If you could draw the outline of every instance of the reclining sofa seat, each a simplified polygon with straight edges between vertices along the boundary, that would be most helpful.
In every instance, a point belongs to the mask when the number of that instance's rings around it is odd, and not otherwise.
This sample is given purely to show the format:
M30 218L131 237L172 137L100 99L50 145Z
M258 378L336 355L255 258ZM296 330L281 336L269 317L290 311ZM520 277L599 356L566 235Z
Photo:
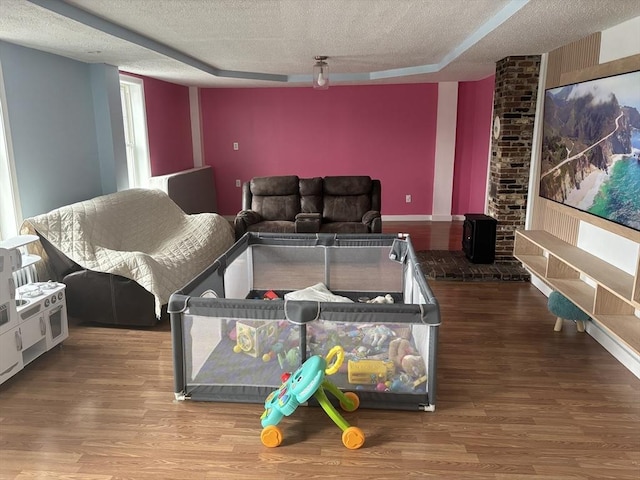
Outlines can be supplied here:
M320 232L325 233L381 233L381 186L379 180L373 180L367 176L331 176L323 178L323 206Z
M237 240L247 232L302 233L378 233L382 231L380 211L381 205L381 185L379 180L364 176L345 176L302 178L295 176L272 176L270 177L256 177L243 185L242 211L236 216L234 226Z
M241 237L246 231L258 232L295 233L295 217L300 211L299 177L295 176L273 176L271 177L255 177L251 181L243 183L242 200L242 210L236 217L234 224L236 239Z

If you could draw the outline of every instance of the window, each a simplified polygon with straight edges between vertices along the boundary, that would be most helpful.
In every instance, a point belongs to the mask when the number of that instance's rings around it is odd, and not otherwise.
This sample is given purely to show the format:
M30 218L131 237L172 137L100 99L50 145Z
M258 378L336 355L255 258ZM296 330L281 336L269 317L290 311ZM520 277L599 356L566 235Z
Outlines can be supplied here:
M22 217L17 188L17 183L8 127L6 111L6 101L1 66L0 68L0 240L4 240L17 235L18 231L18 224L22 221Z
M147 134L143 81L137 78L124 75L120 75L120 88L126 149L128 175L130 188L141 187L147 187L151 174Z

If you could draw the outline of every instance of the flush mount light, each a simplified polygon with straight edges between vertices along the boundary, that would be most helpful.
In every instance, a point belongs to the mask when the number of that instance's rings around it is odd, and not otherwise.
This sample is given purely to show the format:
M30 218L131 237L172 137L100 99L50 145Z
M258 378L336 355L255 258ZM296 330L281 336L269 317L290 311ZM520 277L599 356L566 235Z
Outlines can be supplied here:
M323 90L328 89L329 85L329 72L328 65L325 61L329 58L326 56L315 56L316 63L313 68L313 88L316 89Z

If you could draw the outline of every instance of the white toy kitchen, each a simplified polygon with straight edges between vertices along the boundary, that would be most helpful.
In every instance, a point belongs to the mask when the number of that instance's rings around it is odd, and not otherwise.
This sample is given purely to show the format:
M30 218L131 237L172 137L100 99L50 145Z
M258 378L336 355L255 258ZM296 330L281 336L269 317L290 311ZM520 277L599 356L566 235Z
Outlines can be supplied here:
M64 284L50 281L46 282L30 282L16 288L14 272L25 269L41 259L40 257L26 253L23 247L39 239L34 235L22 235L0 243L0 384L20 371L27 365L41 355L68 338L68 326Z

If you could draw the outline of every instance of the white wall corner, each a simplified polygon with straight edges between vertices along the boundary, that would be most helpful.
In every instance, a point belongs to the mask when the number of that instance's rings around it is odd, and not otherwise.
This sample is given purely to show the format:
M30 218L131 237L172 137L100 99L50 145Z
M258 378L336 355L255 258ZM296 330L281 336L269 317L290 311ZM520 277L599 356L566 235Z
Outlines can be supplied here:
M200 167L204 165L203 156L202 131L201 120L200 97L200 91L198 87L191 86L189 89L189 99L190 111L191 129L193 158L193 163L194 167Z
M458 92L458 82L439 82L438 87L437 122L436 129L435 159L433 185L433 203L432 216L435 221L437 217L443 221L451 220L452 199L456 136Z

